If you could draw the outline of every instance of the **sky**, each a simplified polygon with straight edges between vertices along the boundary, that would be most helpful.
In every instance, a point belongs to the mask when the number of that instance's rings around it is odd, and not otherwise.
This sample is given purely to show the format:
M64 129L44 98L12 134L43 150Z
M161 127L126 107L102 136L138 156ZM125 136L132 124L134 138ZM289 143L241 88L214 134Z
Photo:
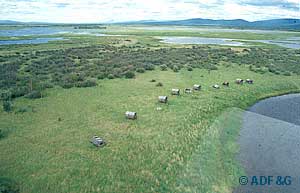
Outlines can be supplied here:
M193 18L222 19L244 19L250 21L283 18L300 18L299 6L300 0L0 0L0 20L12 20L28 22L32 21L43 22L72 23L98 23L115 22L145 20L175 20Z

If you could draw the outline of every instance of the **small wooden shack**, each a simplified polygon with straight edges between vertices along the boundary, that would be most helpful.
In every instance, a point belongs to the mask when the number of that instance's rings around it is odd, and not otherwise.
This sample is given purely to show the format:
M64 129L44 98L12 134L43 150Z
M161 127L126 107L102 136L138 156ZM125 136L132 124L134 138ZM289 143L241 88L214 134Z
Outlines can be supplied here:
M195 84L193 87L194 90L199 91L201 89L201 85Z
M220 86L216 84L212 86L213 88L218 89L220 88Z
M138 113L134 112L127 111L125 114L126 118L129 119L133 119L131 120L137 119L137 114Z
M186 88L185 87L184 92L188 94L192 93L192 89L190 88Z
M101 147L105 145L106 143L104 140L97 136L93 136L90 141L91 143L97 147Z
M236 79L235 83L236 82L238 84L243 84L244 80L242 79Z
M253 84L254 81L251 79L246 79L246 82L249 84Z
M221 84L224 86L230 87L229 86L229 82L227 81L225 81Z
M168 97L166 96L159 96L158 99L159 102L162 103L167 103L168 101Z
M180 89L172 89L171 94L174 95L180 95Z

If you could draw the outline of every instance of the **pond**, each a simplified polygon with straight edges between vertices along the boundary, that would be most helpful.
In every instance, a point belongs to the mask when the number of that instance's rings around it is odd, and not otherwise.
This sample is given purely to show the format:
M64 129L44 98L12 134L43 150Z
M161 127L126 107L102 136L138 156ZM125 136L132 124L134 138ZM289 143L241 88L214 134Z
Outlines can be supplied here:
M287 31L271 30L264 30L246 29L240 29L220 28L214 27L216 28L208 27L203 27L175 26L143 26L141 27L133 27L136 29L145 30L164 31L172 31L177 30L190 31L196 31L200 33L214 32L225 32L232 33L230 32L237 33L244 33L242 32L251 33L264 34L291 33L296 33L294 32Z
M9 37L29 36L40 35L50 35L67 33L82 34L94 34L94 33L99 35L99 29L75 29L72 27L24 27L26 28L8 29L9 30L5 29L0 30L0 36Z
M163 40L161 42L165 43L180 44L202 44L200 45L209 44L223 45L230 46L245 46L245 44L241 42L233 41L233 39L219 38L213 38L195 37L160 37L158 38Z
M239 161L245 170L249 180L249 184L238 187L234 192L238 193L241 192L293 192L297 193L300 189L300 182L299 184L300 173L300 94L293 94L276 97L274 97L260 101L243 114L243 122L238 141L240 145L240 151L237 157ZM288 186L279 186L275 184L276 178L275 178L273 183L269 186L264 185L260 186L251 186L251 176L290 176L293 183Z
M221 45L230 46L249 46L248 44L240 42L238 41L249 42L256 42L268 44L273 44L277 45L281 47L295 49L300 49L300 41L299 37L296 37L283 40L251 40L235 39L219 38L215 38L195 37L160 37L158 38L163 40L161 42L165 43L178 44L198 44L202 45L209 44Z
M14 40L0 40L0 45L9 45L26 44L35 44L48 43L50 41L65 40L64 38L35 38L33 39Z
M294 49L300 49L300 44L299 40L296 39L292 40L294 39L290 39L286 40L256 40L254 41L268 44L274 44L282 47Z

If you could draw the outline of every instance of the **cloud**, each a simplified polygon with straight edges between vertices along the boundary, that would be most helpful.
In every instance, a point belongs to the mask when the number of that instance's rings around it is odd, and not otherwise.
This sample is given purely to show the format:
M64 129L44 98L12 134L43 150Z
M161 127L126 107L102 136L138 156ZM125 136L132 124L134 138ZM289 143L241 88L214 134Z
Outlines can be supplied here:
M284 9L289 9L297 11L299 11L299 4L300 2L297 2L293 0L271 0L273 1L267 0L244 0L240 3L244 5L249 5L265 7L278 7Z
M255 20L279 18L299 18L300 15L298 5L298 0L143 0L75 0L0 0L0 19L6 19L24 21L66 22L78 23L85 22L129 21L132 20L171 20L193 18L231 19L244 19L252 21Z
M55 6L59 8L64 8L70 5L69 3L56 3Z

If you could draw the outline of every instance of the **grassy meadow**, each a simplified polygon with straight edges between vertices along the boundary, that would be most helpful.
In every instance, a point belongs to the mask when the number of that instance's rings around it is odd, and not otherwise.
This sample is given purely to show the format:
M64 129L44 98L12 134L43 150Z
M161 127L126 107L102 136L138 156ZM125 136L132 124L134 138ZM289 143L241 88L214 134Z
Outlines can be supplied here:
M195 190L203 190L200 192L230 192L231 188L238 183L237 178L241 171L233 157L239 148L225 145L221 141L222 130L211 131L210 125L216 117L228 108L233 107L245 108L261 98L293 91L299 91L299 78L294 76L288 77L270 74L264 75L254 73L243 67L231 68L222 68L216 71L196 70L190 72L183 70L178 73L167 71L156 71L139 74L134 80L120 79L99 81L99 86L91 88L74 88L66 90L59 88L48 89L45 93L45 98L33 100L22 98L15 100L15 108L28 107L33 112L19 113L10 113L0 112L0 127L4 129L5 137L0 140L1 164L0 173L15 180L20 184L21 192L153 192L167 192ZM189 95L185 94L179 97L171 96L167 105L157 103L157 95L170 95L170 88L181 88L190 87L195 83L201 83L203 90ZM256 81L254 85L238 85L232 84L229 88L223 87L217 91L210 86L228 79L232 83L237 77L252 78ZM89 138L96 134L106 139L109 144L100 150L89 143ZM202 177L198 179L188 177L183 180L188 161L198 165L196 173ZM127 110L139 112L137 121L126 120L123 113ZM233 132L224 139L229 144L235 141L237 132ZM198 152L201 159L191 160L193 152ZM152 79L163 83L163 87L156 87ZM157 107L162 107L161 111L157 111ZM199 183L188 183L192 180ZM231 176L230 180L224 180Z
M11 93L12 107L11 112L6 112L0 107L0 186L2 178L11 179L22 193L37 193L138 192L187 192L228 193L238 184L238 178L245 173L235 158L239 148L236 142L239 132L242 111L236 109L245 109L260 99L267 97L300 91L299 67L298 66L299 54L297 50L283 49L267 46L263 48L241 47L199 46L162 44L152 35L195 35L194 32L150 32L125 29L119 26L110 26L106 32L112 34L125 34L129 36L117 36L97 37L85 35L63 34L67 40L35 45L13 45L0 47L0 92ZM195 84L202 84L201 91L174 96L170 94L172 88L190 88ZM97 148L88 141L95 134L107 140L107 145L102 148ZM234 83L237 78L254 79L254 84L238 85ZM138 120L126 120L125 111L136 111L138 116ZM32 99L25 97L35 89L42 94L42 98ZM157 97L161 95L169 95L169 102L165 104L158 103ZM94 84L92 88L81 85L92 78ZM230 81L230 87L221 86L224 81ZM265 35L256 35L252 33L251 39L258 38ZM232 37L228 32L217 37ZM135 77L124 78L132 71ZM220 89L211 88L215 84L220 84ZM246 37L251 34L241 33L240 36ZM164 86L157 86L159 82Z

